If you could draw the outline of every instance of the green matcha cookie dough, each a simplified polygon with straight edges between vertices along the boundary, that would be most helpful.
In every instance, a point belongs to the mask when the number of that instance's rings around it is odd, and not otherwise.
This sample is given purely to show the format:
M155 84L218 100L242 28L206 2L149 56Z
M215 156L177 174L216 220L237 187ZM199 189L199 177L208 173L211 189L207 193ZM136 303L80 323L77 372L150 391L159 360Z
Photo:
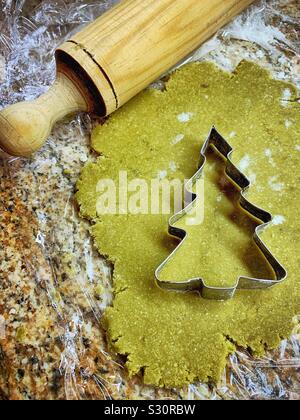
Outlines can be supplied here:
M187 233L187 237L166 264L160 273L159 280L164 281L181 282L200 277L204 280L207 286L216 287L234 287L241 275L252 278L269 279L275 279L275 275L272 269L255 243L253 237L258 224L256 220L240 208L240 189L234 186L230 180L225 174L226 166L225 162L215 150L214 154L207 154L207 161L205 165L202 178L197 181L194 188L200 190L198 186L204 179L204 219L202 224L190 224L190 220L194 218L194 212L185 216L176 222L174 226L182 229ZM202 205L203 197L199 194L198 199L194 203L193 209Z
M127 366L131 376L142 371L147 384L171 387L191 383L196 380L219 380L226 364L227 355L238 346L251 349L256 355L262 355L266 347L274 348L292 333L294 316L300 313L299 251L300 225L298 214L300 148L300 112L296 88L291 85L271 79L268 73L255 64L243 62L232 75L209 63L190 64L175 72L168 82L166 91L149 90L141 94L117 112L102 126L97 127L93 134L93 148L101 155L96 162L87 164L78 183L77 197L82 215L92 221L92 234L99 252L114 264L114 283L115 295L113 306L106 310L105 317L109 338L117 352L127 356ZM169 215L97 215L96 204L99 194L97 184L103 177L118 180L120 170L127 171L128 179L141 178L149 180L167 172L168 179L188 179L196 172L200 150L213 124L234 148L233 161L253 182L248 194L249 200L274 214L274 223L263 233L263 239L289 272L288 281L268 291L239 291L233 300L224 302L207 301L195 294L178 294L160 290L154 283L154 270L172 251L178 242L166 235ZM220 197L225 204L211 209L223 186L218 181L222 175L222 165L212 156L209 160L205 178L206 206L205 221L192 241L191 247L198 248L199 268L203 267L211 283L224 278L229 283L239 274L264 269L253 265L251 238L252 223L235 214L233 197ZM203 243L208 254L203 253Z

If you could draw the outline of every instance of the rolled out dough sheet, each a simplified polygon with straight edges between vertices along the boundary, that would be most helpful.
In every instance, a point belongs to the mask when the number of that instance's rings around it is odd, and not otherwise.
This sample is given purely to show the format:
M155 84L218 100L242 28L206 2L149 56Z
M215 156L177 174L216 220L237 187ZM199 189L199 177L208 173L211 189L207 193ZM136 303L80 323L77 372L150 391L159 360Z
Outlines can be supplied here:
M91 220L93 237L100 253L106 256L114 265L114 285L115 295L112 307L106 310L105 319L110 342L118 353L127 356L127 365L130 375L142 372L146 384L171 387L184 385L196 381L220 380L228 355L238 346L251 349L256 355L262 355L266 348L276 348L282 339L290 336L295 325L295 317L300 311L299 253L300 225L298 214L300 147L300 107L296 88L289 84L273 80L267 72L253 63L243 62L233 74L224 72L209 62L186 65L171 76L165 91L150 90L141 94L117 112L102 126L97 127L93 134L93 147L100 155L97 161L86 165L79 180L77 197L83 216ZM128 179L142 178L149 181L162 174L170 179L186 179L191 177L197 169L199 152L213 124L234 148L233 161L253 181L248 196L249 200L273 214L273 224L263 234L264 240L289 273L288 281L268 291L239 291L233 300L225 302L207 301L194 294L177 294L159 290L154 281L154 270L174 249L177 242L166 234L169 215L97 215L96 205L99 194L97 188L98 180L110 178L118 182L120 170L127 171ZM170 270L186 271L192 267L202 271L212 283L222 280L228 283L237 280L235 276L265 270L252 253L251 236L253 225L235 210L235 197L224 194L224 183L218 181L222 176L222 163L210 156L205 174L206 213L204 223L190 237L190 252L173 264Z

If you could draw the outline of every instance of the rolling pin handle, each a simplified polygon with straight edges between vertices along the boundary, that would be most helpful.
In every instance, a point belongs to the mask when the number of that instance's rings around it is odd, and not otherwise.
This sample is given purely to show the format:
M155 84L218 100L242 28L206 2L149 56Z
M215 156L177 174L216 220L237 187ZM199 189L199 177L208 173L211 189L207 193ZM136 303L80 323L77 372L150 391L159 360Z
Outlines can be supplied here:
M56 60L58 71L57 81L50 91L33 102L18 104L0 112L0 148L12 155L27 157L40 148L49 135L54 124L65 116L83 111L90 111L102 116L109 115L145 88L208 39L222 26L252 3L254 0L123 0L58 48L56 52Z
M34 101L22 102L11 106L0 112L0 148L5 152L13 156L28 157L40 148L49 136L55 123L65 117L74 114L88 110L88 106L83 96L73 82L62 73L58 73L56 81L49 91Z

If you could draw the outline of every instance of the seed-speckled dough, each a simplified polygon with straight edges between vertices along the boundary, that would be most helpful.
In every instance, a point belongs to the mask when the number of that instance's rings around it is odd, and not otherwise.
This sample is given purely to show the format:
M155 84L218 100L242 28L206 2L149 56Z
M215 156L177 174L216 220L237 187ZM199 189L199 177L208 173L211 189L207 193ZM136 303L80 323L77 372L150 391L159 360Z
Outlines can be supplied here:
M199 191L197 199L187 214L173 225L185 231L187 235L161 271L159 275L159 280L177 283L197 278L202 278L207 286L214 287L234 287L242 275L246 277L264 279L275 279L275 273L255 243L253 237L259 222L241 208L240 204L241 192L225 174L226 168L225 162L212 147L206 154L207 159L202 176L195 184L193 189L195 192ZM204 197L200 195L203 179L205 180ZM195 209L199 214L200 222L198 224ZM204 209L204 220L202 224L202 209ZM209 226L213 220L213 227ZM220 264L223 268L220 273Z
M131 375L143 371L145 383L162 386L180 386L197 380L219 380L225 366L227 355L235 349L234 344L251 348L255 354L263 354L265 347L274 348L279 344L281 338L290 336L293 328L293 318L300 310L299 254L300 224L298 212L300 149L300 108L295 87L272 79L267 72L254 64L243 62L233 74L226 73L210 63L190 64L175 72L170 79L164 92L153 90L144 92L118 111L102 126L97 127L93 134L93 148L101 155L96 162L87 164L78 183L78 200L83 215L93 222L92 232L97 247L114 265L114 279L115 295L113 306L106 311L105 318L110 341L118 352L127 356L127 366ZM128 170L128 179L139 178L151 179L162 173L170 178L190 178L197 169L200 149L213 124L234 148L233 161L254 182L248 196L250 201L271 212L275 217L273 225L264 232L263 238L272 251L289 272L288 281L268 291L238 292L233 300L225 302L207 301L194 294L176 294L159 290L154 281L154 270L174 248L177 242L166 234L169 215L138 215L96 216L97 182L103 178L118 179L119 170ZM219 200L217 188L223 189L216 182L223 167L212 157L208 163L208 172L215 175L206 177L206 218L201 230L201 241L196 233L190 241L191 249L199 248L200 262L212 282L223 278L232 281L240 271L257 271L246 247L251 247L249 223L244 224L240 216L233 219L230 196L221 197L226 204L216 206L217 211L211 211L215 199ZM203 251L203 243L207 249L207 256Z

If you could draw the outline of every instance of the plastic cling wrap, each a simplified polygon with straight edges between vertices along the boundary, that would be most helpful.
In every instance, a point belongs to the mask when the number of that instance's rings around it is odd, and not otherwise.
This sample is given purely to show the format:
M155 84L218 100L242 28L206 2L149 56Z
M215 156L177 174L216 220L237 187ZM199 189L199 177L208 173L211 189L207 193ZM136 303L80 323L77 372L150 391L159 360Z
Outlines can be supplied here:
M246 352L238 352L231 357L220 385L194 383L183 389L162 390L144 386L142 377L128 378L123 360L111 351L100 323L103 312L112 300L111 267L96 252L90 239L88 223L79 218L74 196L75 183L85 162L95 157L89 147L89 134L96 121L84 114L72 120L57 125L46 145L30 160L10 158L2 154L0 168L0 373L0 399L99 399L103 398L192 399L298 399L300 395L299 381L300 351L298 330L299 320L295 318L295 335L289 340L283 342L277 351L268 353L263 359L257 359ZM114 1L24 1L0 0L0 108L21 100L34 98L46 90L55 78L54 50L77 28L88 23L112 5ZM234 69L241 59L253 60L270 69L276 78L291 81L300 87L300 47L299 32L300 10L298 0L260 1L201 47L189 60L211 60L227 69Z

